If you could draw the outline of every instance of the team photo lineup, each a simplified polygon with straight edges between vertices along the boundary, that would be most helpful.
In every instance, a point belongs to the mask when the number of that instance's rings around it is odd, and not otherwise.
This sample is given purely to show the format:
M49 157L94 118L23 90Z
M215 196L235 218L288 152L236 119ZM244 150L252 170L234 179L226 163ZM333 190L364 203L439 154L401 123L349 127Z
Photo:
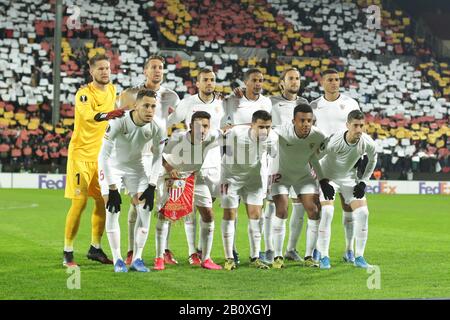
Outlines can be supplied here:
M0 0L0 300L181 300L255 300L252 305L279 312L276 305L257 300L450 299L448 244L450 240L450 3L445 0L277 0ZM189 314L187 307L166 308L179 316ZM204 315L199 308L190 315Z
M284 268L284 258L303 262L310 267L330 268L329 248L335 193L342 196L346 244L343 260L357 267L366 268L370 266L363 257L368 234L368 210L365 194L366 183L375 169L376 160L375 143L364 131L365 119L355 100L339 92L340 84L339 73L333 69L323 71L321 82L325 94L310 103L298 95L301 75L296 68L286 69L280 77L281 96L266 97L261 93L264 80L262 72L255 68L246 71L243 79L245 89L236 88L236 94L223 98L215 94L215 72L209 68L200 69L196 81L198 94L179 100L177 93L163 87L164 57L151 56L144 65L145 85L125 90L118 98L118 105L115 109L115 87L109 82L110 70L108 57L101 55L90 58L89 65L93 81L76 93L74 134L70 144L65 196L73 201L67 216L63 264L69 267L76 266L73 244L82 211L89 196L96 200L92 233L92 242L87 258L107 264L113 264L115 272L137 271L146 272L151 271L143 262L142 255L148 236L152 211L157 193L156 254L153 270L165 270L165 263L177 264L173 254L167 247L171 219L185 216L185 229L189 252L189 264L219 271L223 267L213 262L211 252L215 222L212 202L218 199L223 210L223 219L220 227L225 255L224 270L234 270L241 261L234 245L237 207L243 202L248 216L248 235L250 246L250 266L260 269ZM128 250L126 259L122 258L119 220L122 200L120 193L122 185L132 199L128 216ZM305 256L301 257L296 249L305 213L307 217L307 230ZM288 249L283 248L286 232L289 198L294 202ZM103 229L107 236L113 257L112 262L100 247ZM181 122L186 125L187 130L173 132L167 139L167 128ZM368 160L361 178L357 176L357 166L365 154ZM200 240L196 243L196 209L200 216ZM186 184L195 177L193 188L186 188ZM264 238L265 251L261 250L262 234ZM264 199L268 201L263 211Z

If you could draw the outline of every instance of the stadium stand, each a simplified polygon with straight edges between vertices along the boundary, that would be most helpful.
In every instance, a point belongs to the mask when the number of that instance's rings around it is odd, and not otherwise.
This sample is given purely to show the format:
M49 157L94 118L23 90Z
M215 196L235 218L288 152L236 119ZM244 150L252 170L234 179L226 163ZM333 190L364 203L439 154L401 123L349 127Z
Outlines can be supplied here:
M53 57L52 38L54 27L53 3L27 0L19 3L0 2L0 160L4 170L63 172L73 124L73 101L76 90L88 79L87 59L97 53L105 53L111 57L114 81L119 90L143 82L142 67L147 56L161 51L167 56L165 86L175 90L182 97L196 92L194 80L200 67L211 66L217 73L217 91L227 94L231 93L230 82L241 78L247 67L259 67L265 75L264 91L268 94L278 94L279 74L289 66L297 67L302 75L302 95L309 100L319 97L318 82L320 71L330 67L336 68L341 73L343 89L359 102L369 121L367 130L376 140L380 154L378 168L387 171L450 172L449 112L450 70L446 61L439 61L423 38L416 37L413 20L402 10L385 6L381 1L281 0L251 0L197 1L189 0L121 1L107 7L102 1L91 1L89 5L81 5L81 27L70 28L69 14L65 8L62 49L61 120L54 128L51 124L51 101L53 97L52 63ZM381 30L366 29L366 7L372 4L380 6L382 15ZM247 50L250 54L240 55Z

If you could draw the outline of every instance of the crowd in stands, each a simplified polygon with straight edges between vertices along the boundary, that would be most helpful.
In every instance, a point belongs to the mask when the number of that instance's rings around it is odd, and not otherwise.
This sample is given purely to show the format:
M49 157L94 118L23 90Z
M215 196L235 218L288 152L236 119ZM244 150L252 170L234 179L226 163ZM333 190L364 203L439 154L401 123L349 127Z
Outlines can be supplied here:
M76 28L70 27L69 14L65 8L62 49L61 120L54 128L51 124L51 101L53 97L52 75L54 18L52 3L28 0L18 3L0 3L0 160L4 170L36 172L43 169L63 172L73 125L73 101L77 89L89 79L87 59L97 53L105 53L110 56L114 82L119 90L143 82L142 68L146 57L167 48L177 48L191 54L190 58L177 54L167 55L165 85L174 90L181 96L196 93L195 80L199 69L208 66L213 68L217 75L217 92L231 94L230 82L241 78L248 67L259 67L265 75L265 94L279 94L279 76L284 69L291 66L298 68L302 75L301 95L311 101L321 94L318 83L320 71L332 67L340 72L343 90L358 101L368 120L367 130L377 142L379 154L378 170L410 172L450 172L449 114L450 110L450 70L447 63L436 59L424 39L415 38L413 24L404 11L384 9L382 1L356 0L352 2L324 0L256 0L196 1L190 0L120 1L109 7L99 0L81 7L81 25ZM380 5L382 17L380 29L373 30L366 27L367 17L364 9L371 4ZM242 46L267 49L264 57L242 57L224 48ZM393 55L389 64L377 60L379 55ZM411 55L418 61L417 66L405 59L396 59ZM203 51L201 58L193 56L195 51ZM67 6L77 5L68 1Z

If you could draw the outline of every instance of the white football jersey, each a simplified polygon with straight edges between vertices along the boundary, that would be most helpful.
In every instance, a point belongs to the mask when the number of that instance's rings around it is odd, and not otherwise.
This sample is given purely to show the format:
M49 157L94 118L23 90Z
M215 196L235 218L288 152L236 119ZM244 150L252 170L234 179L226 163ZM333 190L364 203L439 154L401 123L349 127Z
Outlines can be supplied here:
M221 131L217 130L211 130L201 144L191 144L191 130L183 132L175 132L170 138L163 151L163 158L174 168L181 173L191 174L194 171L199 171L202 167L205 159L210 151L219 145L219 139L222 135Z
M294 125L291 124L284 125L275 127L274 130L279 136L278 150L279 158L273 161L272 170L272 174L280 174L284 184L292 184L304 177L311 174L311 168L309 164L313 157L317 158L319 149L324 146L325 136L317 127L313 126L308 136L304 138L299 138L294 129Z
M177 123L184 122L188 128L193 114L198 111L203 111L207 112L211 115L211 119L210 124L211 129L218 130L221 128L221 122L224 115L223 101L215 98L210 102L206 103L200 98L198 94L194 94L196 95L189 96L181 100L176 109L168 118L168 128Z
M180 101L178 94L174 91L163 86L159 86L161 87L156 91L156 95L157 104L155 109L155 113L154 120L161 128L166 134L168 126L167 124L167 120L169 116L169 111L176 109ZM131 94L136 99L138 91L145 88L145 84L127 89L127 92ZM152 155L151 148L152 144L150 141L145 147L143 151L143 155Z
M181 122L184 122L189 129L192 115L198 111L205 111L211 115L210 124L210 130L220 130L224 116L223 101L215 98L210 102L206 104L197 94L183 99L179 104L174 112L168 117L168 127ZM220 168L220 161L221 159L220 148L218 145L208 153L202 168Z
M245 97L245 94L241 99L233 95L224 100L225 118L225 123L233 125L240 125L244 124L248 125L252 123L252 119L253 113L259 110L264 110L271 113L272 108L272 104L270 99L260 94L256 101L250 100Z
M258 141L251 133L251 127L246 125L242 125L234 127L225 134L225 141L226 151L222 158L222 176L228 180L232 180L241 182L250 183L256 180L261 180L261 169L267 160L267 156L275 157L277 150L278 136L271 130L268 136L264 141Z
M154 155L152 173L149 179L151 183L156 185L157 178L159 174L160 166L161 149L166 139L165 132L159 127L155 121L148 123L143 126L137 126L133 121L131 116L133 111L126 111L123 117L110 120L104 138L101 150L99 154L99 169L103 170L107 184L111 184L112 181L109 168L114 166L123 170L127 168L133 168L138 166L142 166L142 151L145 145L152 140Z
M298 103L304 103L309 104L307 100L297 95L297 99L292 101L287 99L281 95L277 95L279 96L274 96L270 97L272 104L272 125L277 126L292 123L294 109Z
M333 180L346 179L351 179L357 181L364 181L366 185L375 168L377 160L376 145L372 138L364 132L357 143L352 145L347 142L345 138L346 130L332 135L328 138L323 149L320 153L325 155L320 161L323 173L325 177ZM368 163L361 179L357 179L357 172L354 166L364 153L368 155Z
M360 110L359 106L356 100L344 94L340 94L339 98L333 102L328 101L322 96L310 103L315 117L315 126L317 127L327 136L348 129L346 128L347 116L353 110Z

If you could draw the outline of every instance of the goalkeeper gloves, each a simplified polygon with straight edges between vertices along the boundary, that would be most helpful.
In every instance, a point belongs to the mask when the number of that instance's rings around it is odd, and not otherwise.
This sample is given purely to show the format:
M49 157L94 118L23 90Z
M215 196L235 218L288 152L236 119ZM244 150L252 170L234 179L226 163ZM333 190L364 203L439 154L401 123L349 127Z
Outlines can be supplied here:
M118 190L111 190L110 188L109 193L108 200L106 206L107 210L112 213L116 213L120 212L120 204L122 203L120 194Z
M321 189L323 193L326 200L333 200L335 193L335 191L332 185L330 184L328 179L323 179L319 181Z
M121 117L124 115L125 111L124 109L116 109L107 113L98 113L94 116L94 120L98 122L105 121Z
M149 184L147 188L142 194L139 198L140 201L145 200L144 209L149 208L149 211L152 211L154 204L154 198L155 190L155 186Z
M355 185L353 195L358 199L360 199L364 197L365 193L366 184L362 181Z

